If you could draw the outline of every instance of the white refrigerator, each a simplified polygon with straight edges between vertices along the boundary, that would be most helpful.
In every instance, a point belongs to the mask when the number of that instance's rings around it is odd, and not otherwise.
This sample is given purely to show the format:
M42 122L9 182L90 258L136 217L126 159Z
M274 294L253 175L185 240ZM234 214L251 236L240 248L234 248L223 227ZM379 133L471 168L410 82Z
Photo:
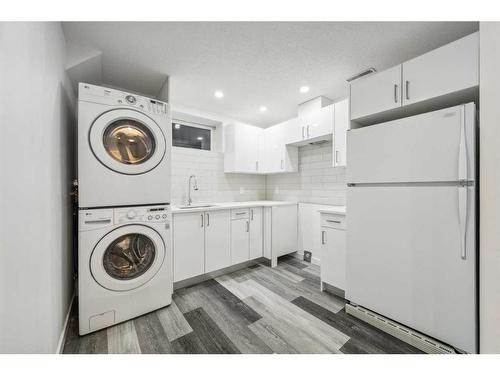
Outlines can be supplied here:
M347 202L347 240L346 299L463 351L477 353L477 293L476 208L476 110L473 102L455 107L348 131Z

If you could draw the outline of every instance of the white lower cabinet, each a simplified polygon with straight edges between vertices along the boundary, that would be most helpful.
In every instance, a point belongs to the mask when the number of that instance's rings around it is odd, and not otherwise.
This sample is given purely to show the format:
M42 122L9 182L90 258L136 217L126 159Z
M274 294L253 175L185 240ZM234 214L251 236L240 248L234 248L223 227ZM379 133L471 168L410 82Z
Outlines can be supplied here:
M214 210L215 211L173 214L173 240L174 282L180 281L220 269L229 266L231 261L230 246L230 210Z
M194 213L173 214L173 244L174 282L200 275L205 273L204 260L205 229L204 226L204 213L198 212Z
M250 208L249 217L249 253L250 259L254 259L259 258L263 256L263 207L256 207L254 208Z
M230 266L231 262L230 233L230 214L229 210L213 210L205 213L205 273L211 272L220 269Z
M345 290L346 249L345 216L339 215L321 213L321 281L341 290Z

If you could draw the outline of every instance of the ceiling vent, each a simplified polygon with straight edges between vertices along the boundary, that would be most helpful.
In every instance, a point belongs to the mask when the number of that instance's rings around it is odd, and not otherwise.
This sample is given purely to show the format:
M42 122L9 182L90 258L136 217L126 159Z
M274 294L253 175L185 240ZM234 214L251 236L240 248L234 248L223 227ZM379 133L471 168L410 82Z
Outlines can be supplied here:
M347 83L348 81L349 83L362 77L376 72L376 69L372 67L370 68L365 70L350 77L346 79Z

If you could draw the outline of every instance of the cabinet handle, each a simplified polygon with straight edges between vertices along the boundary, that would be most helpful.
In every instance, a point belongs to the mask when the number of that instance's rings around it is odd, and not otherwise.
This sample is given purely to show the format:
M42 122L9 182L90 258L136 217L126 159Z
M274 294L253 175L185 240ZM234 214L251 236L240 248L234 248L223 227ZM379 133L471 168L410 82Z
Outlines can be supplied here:
M205 214L207 215L206 222L206 223L207 228L210 224L209 213Z
M251 209L251 219L253 222L254 218L254 211L255 210Z
M204 214L201 214L201 227L204 227Z
M327 222L332 223L340 224L341 222L342 221L334 220L326 220Z
M409 100L410 100L409 89L410 82L407 79L405 83L406 87L405 89L406 93L406 99Z
M335 151L335 160L338 164L340 161L340 153L339 151Z
M322 231L322 235L321 240L323 245L326 244L325 237L326 232L324 231Z
M307 129L307 138L311 137L310 136L310 134L309 130L310 126L308 124Z
M305 137L304 130L304 126L302 126L302 139L306 138Z
M284 167L284 161L282 158L281 163L281 168L283 171Z
M394 84L394 102L397 103L398 103L398 94L397 96L398 85L396 84Z
M236 213L234 214L236 215L243 215L247 212L238 212Z
M249 232L249 221L246 221L246 231Z

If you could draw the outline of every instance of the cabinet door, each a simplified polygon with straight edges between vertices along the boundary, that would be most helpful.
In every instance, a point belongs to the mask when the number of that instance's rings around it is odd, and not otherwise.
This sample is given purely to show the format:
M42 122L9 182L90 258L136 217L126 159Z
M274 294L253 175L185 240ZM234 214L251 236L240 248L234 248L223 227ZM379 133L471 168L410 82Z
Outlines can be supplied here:
M331 104L322 108L313 114L307 122L306 130L305 133L308 139L312 139L329 135L333 133L333 127L334 119L335 105Z
M240 219L236 220L231 220L231 263L232 265L247 261L249 260L249 223L248 219Z
M346 236L344 230L322 227L321 232L322 249L321 254L321 281L340 289L345 290L345 277L346 261L345 257L346 243Z
M224 268L230 266L231 262L230 247L230 210L218 210L218 211L205 212L205 273Z
M249 243L250 251L250 259L255 259L263 256L263 214L262 207L257 207L253 208L250 208L250 213L249 217L250 227Z
M333 151L332 158L334 167L346 166L346 139L347 133L346 133L350 126L349 113L349 100L345 98L345 100L335 103L335 114L333 142Z
M236 138L236 146L235 150L237 163L236 168L237 171L245 173L256 173L258 168L259 142L259 129L252 126L239 124L237 127Z
M479 84L479 33L475 33L470 35L420 56L407 62L403 63L403 104L409 104L422 101L429 99L476 86Z
M353 81L350 86L350 103L351 119L353 120L377 113L400 107L401 107L401 64L387 70Z
M204 213L183 213L173 215L173 249L174 271L174 282L200 275L205 273L204 266Z
M286 121L285 128L285 144L289 144L298 142L303 141L304 137L302 134L303 125L300 119L296 117Z

